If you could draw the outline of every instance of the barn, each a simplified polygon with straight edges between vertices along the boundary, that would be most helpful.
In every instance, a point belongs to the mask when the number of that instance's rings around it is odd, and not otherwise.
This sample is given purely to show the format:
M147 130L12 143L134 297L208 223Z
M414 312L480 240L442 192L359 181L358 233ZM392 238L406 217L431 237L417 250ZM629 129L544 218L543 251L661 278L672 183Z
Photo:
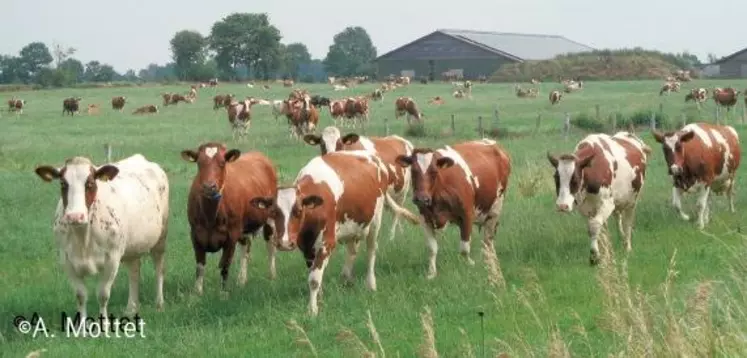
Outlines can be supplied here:
M708 65L704 71L706 76L712 77L735 78L743 78L747 77L747 48L745 48Z
M593 48L568 39L562 36L552 35L527 34L448 29L440 29L382 55L376 59L379 79L382 79L390 75L401 76L408 76L412 78L427 77L431 80L441 78L442 74L449 73L468 79L475 79L480 75L489 76L504 64L536 60L546 60L562 54L592 51Z

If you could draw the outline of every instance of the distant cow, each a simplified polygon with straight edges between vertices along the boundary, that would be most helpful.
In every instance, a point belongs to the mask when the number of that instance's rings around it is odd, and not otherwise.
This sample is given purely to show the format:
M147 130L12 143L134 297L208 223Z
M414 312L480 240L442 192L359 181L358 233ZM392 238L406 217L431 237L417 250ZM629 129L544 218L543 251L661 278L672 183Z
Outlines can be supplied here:
M431 98L428 102L428 104L437 105L443 105L445 102L443 98L439 96L438 96Z
M668 82L664 84L660 90L660 96L664 94L665 93L669 94L671 92L679 92L680 87L680 83L678 82Z
M8 112L17 112L18 114L22 114L26 101L22 99L20 99L13 97L12 99L8 100Z
M111 101L112 109L116 110L123 111L123 108L126 102L126 97L122 96L115 96L117 97L113 97Z
M460 89L458 89L452 93L453 97L456 98L460 99L465 97L466 96L464 90Z
M253 98L248 97L243 102L233 103L228 107L227 113L229 122L231 126L234 138L236 137L243 138L246 136L251 124L251 106L260 102Z
M717 88L713 90L713 96L714 100L718 106L726 107L728 113L731 109L737 103L740 92L733 88L729 87L730 88Z
M100 114L100 109L99 105L95 104L89 104L87 110L87 114L90 115L96 115Z
M694 101L699 104L705 101L707 98L708 91L704 88L693 88L685 97L685 102L692 101Z
M560 101L562 97L562 93L559 91L555 90L551 92L550 91L549 100L552 106L556 104Z
M192 182L188 196L187 213L196 263L196 275L195 290L197 294L202 295L206 260L206 253L222 252L219 264L221 277L221 291L226 291L229 269L232 262L237 243L241 244L238 284L243 286L247 280L247 263L250 255L251 237L256 235L261 228L266 239L269 258L270 277L275 279L275 247L269 240L273 228L265 224L271 216L264 210L260 210L250 204L255 198L275 197L277 190L277 174L274 165L266 156L259 152L242 153L236 149L228 150L224 144L211 142L200 145L196 150L183 150L180 155L185 161L197 164L197 172Z
M170 104L175 105L176 105L180 102L188 103L192 103L193 102L193 98L188 96L185 96L181 94L172 94Z
M171 105L171 99L173 95L172 93L162 93L163 106L168 106L170 103Z
M356 121L360 123L362 127L368 120L369 116L368 105L368 100L364 97L359 97L355 98L351 97L345 101L344 111L344 115L346 119L347 119L355 126Z
M658 131L653 132L656 141L661 143L669 174L673 180L673 191L672 204L683 220L689 220L689 216L682 211L681 198L685 192L699 191L697 225L699 229L703 229L711 217L708 202L711 191L717 195L725 193L729 201L730 212L735 212L734 196L735 176L741 160L741 149L738 135L734 128L730 126L705 123L691 123L675 132L662 133Z
M383 92L381 89L375 89L369 96L372 100L377 101L381 101L384 99Z
M289 124L289 128L291 137L300 138L304 135L315 131L319 118L319 113L318 109L307 101L300 100L286 101L288 110L286 114Z
M132 114L136 115L141 114L145 114L158 113L158 107L155 105L148 105L137 108Z
M61 189L53 224L53 230L57 243L62 265L76 293L78 310L84 323L87 316L87 290L85 280L86 276L99 274L99 288L97 292L101 316L107 317L111 290L121 263L129 269L129 297L126 311L128 315L138 312L139 300L140 258L149 253L153 259L155 270L156 310L163 310L164 265L169 213L169 183L167 175L159 165L149 161L139 153L117 162L96 167L88 158L76 157L66 160L62 167L50 166L38 166L34 172L45 182L60 181Z
M214 96L213 100L214 104L214 105L213 109L216 110L222 107L228 107L234 99L234 94L220 95L221 94Z
M316 107L329 106L331 102L329 98L318 95L315 95L310 98L310 103Z
M294 85L294 81L289 79L290 80L284 80L283 82L283 86L286 87L292 87Z
M419 123L424 116L413 99L409 97L400 97L395 100L395 119L398 119L401 115L406 115L407 121L409 125L411 121L410 117L414 117Z
M71 97L63 100L63 108L62 115L64 115L69 112L72 117L75 113L79 113L79 104L82 99L79 97L74 97L76 98Z
M308 283L310 293L309 302L309 313L313 316L318 314L318 297L321 290L325 269L338 244L345 244L347 253L342 276L348 283L353 281L353 267L359 244L364 240L367 248L367 266L366 285L369 290L375 291L377 287L374 269L376 257L377 239L382 219L383 206L387 205L396 212L405 210L396 203L387 192L388 178L386 166L377 156L364 151L342 151L315 157L301 169L291 187L279 188L277 195L256 198L250 202L256 207L270 214L275 228L273 239L278 246L286 250L298 249L302 252L309 270Z
M340 131L336 126L325 127L321 135L309 134L303 137L307 144L320 147L322 155L339 151L364 150L379 157L386 166L389 178L388 190L393 199L402 207L411 183L410 169L397 165L396 160L399 155L410 155L414 147L412 143L406 139L395 135L383 137L367 137L352 133L342 136ZM396 229L399 223L399 216L395 215L391 228L390 240L394 237Z
M517 85L516 87L515 85L515 90L517 97L522 98L532 98L537 97L538 93L538 89L534 88L524 89Z
M218 85L218 80L217 78L213 78L208 81L208 86L213 87L217 87Z
M511 161L508 153L493 140L483 139L460 143L435 150L428 148L415 148L410 156L401 155L396 159L399 166L411 168L413 200L421 215L421 223L430 253L428 263L427 279L431 279L437 276L436 259L438 248L436 236L450 222L459 226L461 240L460 244L461 254L469 264L475 264L470 255L470 242L473 225L477 224L484 233L483 243L492 248L502 210L511 170Z
M554 177L556 190L556 209L561 212L572 212L575 206L582 215L587 218L588 228L591 245L590 264L595 265L600 261L598 241L604 234L608 219L614 212L618 218L619 228L627 251L632 250L631 237L634 221L636 207L645 178L647 157L652 151L644 142L633 134L628 132L619 132L612 136L604 134L590 134L576 145L574 153L555 156L548 152L547 156L555 171Z

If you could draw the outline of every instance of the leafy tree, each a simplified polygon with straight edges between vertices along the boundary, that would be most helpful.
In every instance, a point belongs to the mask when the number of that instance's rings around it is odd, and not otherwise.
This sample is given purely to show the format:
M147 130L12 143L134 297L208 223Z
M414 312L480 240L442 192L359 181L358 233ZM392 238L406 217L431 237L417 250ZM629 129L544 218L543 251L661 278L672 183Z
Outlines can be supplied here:
M718 61L719 59L720 58L713 53L709 53L707 56L707 60L709 64L711 64Z
M164 66L160 66L156 64L151 64L146 68L139 71L138 76L141 79L145 81L167 81L171 80L176 79L175 63L170 63Z
M22 67L24 72L22 80L28 82L37 75L40 70L52 63L53 59L48 47L43 42L32 42L21 49L20 56Z
M195 67L203 64L205 59L206 51L207 41L199 32L187 30L183 30L176 33L170 42L172 55L180 79L195 79L192 71Z
M274 26L270 24L267 14L263 13L256 14L246 13L234 13L217 22L212 26L209 38L209 48L216 52L216 62L222 75L231 78L235 77L235 70L238 65L242 64L250 70L257 70L267 77L269 72L275 70L279 67L279 48L281 36L279 30Z
M126 81L134 82L138 80L138 76L137 75L133 69L128 69L123 76L123 79Z
M13 56L4 56L0 55L0 83L17 83L21 82L25 78L21 58Z
M324 61L325 69L329 72L339 76L368 75L373 74L374 67L373 62L376 57L377 51L372 42L368 34L364 28L356 26L357 27L348 27L341 32L334 36L333 44L329 48L328 53Z
M61 64L62 63L70 56L72 56L77 50L76 48L70 47L65 48L58 44L55 44L53 52L54 52L54 56L56 60L56 66L59 68Z
M84 78L88 81L93 82L107 82L115 80L119 76L113 68L113 67L107 64L102 64L98 61L89 61L85 66Z
M68 58L58 64L57 69L63 71L69 75L74 81L79 82L84 81L85 69L83 65L79 60L72 58Z
M290 75L291 78L298 79L301 65L310 63L312 59L307 47L301 43L292 43L285 46L284 57L286 70Z

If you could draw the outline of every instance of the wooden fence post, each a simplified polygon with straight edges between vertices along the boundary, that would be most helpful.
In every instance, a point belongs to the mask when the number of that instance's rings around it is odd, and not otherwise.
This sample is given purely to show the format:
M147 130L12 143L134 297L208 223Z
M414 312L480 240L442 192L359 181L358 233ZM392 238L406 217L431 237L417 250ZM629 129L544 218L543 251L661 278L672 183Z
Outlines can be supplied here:
M565 115L564 125L563 129L564 135L564 139L567 140L569 139L570 130L571 122L570 124L571 119L570 114L566 112Z
M452 135L455 135L456 131L455 120L455 115L453 114L451 114L451 129Z
M484 136L483 120L482 116L478 116L478 129L480 136L480 138L483 138Z
M655 130L656 128L656 113L652 111L651 114L650 120L650 124L651 130Z
M388 119L388 117L385 117L384 120L385 126L385 130L386 136L389 136L390 134L390 129Z
M112 148L111 144L108 143L104 145L104 148L106 157L106 161L107 163L111 163L112 159Z

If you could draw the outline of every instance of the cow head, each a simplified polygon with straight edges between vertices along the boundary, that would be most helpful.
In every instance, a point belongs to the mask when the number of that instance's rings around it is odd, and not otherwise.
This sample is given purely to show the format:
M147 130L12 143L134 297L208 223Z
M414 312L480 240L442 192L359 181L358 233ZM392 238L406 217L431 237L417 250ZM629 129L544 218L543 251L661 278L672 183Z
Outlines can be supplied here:
M90 219L89 210L96 198L97 190L97 181L107 181L116 177L119 172L118 168L112 165L106 165L96 168L88 158L80 157L75 157L67 160L61 168L57 168L50 166L40 166L35 169L37 175L46 182L50 182L55 179L59 180L61 188L61 198L63 206L63 215L62 219L65 223L79 225L87 224Z
M412 184L414 189L413 198L413 203L420 208L430 207L432 200L435 185L441 170L448 169L454 165L454 160L448 157L442 156L429 148L415 148L410 156L401 155L396 158L396 162L403 168L411 167L411 172Z
M575 196L580 189L583 183L583 170L589 166L594 156L593 151L592 153L566 154L558 156L554 156L548 152L547 157L552 166L555 168L554 178L556 190L556 210L563 212L572 212L575 202Z
M692 139L695 134L693 131L681 131L664 133L654 130L653 134L656 141L662 144L662 148L668 167L668 171L670 175L676 175L681 174L685 158L685 153L683 144Z
M324 218L324 215L314 215L324 202L320 196L302 194L297 187L279 187L276 198L266 197L256 197L249 203L258 209L268 211L268 223L274 230L273 241L278 249L285 251L290 251L303 244L299 242L299 236L308 233L315 238L322 228L324 222L318 218Z
M216 200L221 198L225 183L226 169L227 164L233 162L239 158L241 154L240 150L234 149L228 150L223 144L217 143L206 143L199 146L197 151L189 150L183 150L180 155L185 161L197 163L198 167L198 172L194 180L199 184L203 196Z
M342 137L338 128L333 126L325 127L321 135L309 134L305 135L303 138L306 143L313 146L320 145L322 155L342 150L346 139L352 143L358 140L358 136L355 134L349 134L344 137Z

